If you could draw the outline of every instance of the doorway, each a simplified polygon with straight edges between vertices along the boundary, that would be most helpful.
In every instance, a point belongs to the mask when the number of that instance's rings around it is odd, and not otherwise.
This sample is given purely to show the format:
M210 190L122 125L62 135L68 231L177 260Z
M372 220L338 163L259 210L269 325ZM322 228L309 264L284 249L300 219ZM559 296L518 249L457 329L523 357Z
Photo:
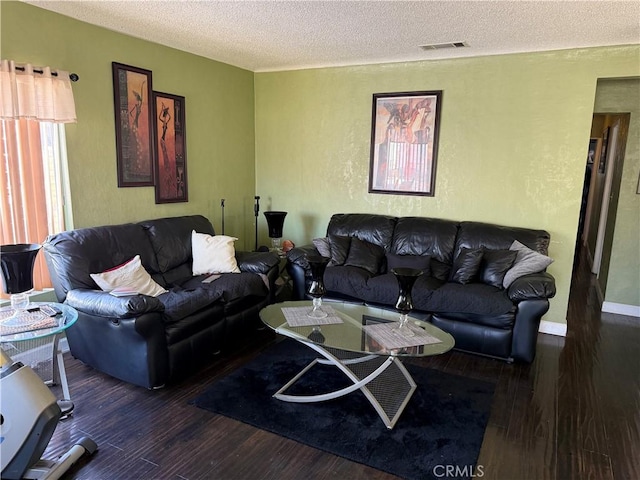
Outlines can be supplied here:
M630 117L629 113L594 113L593 118L588 153L586 162L582 201L576 244L576 256L573 263L575 268L579 248L585 248L592 273L596 276L600 301L603 301L606 288L620 187Z

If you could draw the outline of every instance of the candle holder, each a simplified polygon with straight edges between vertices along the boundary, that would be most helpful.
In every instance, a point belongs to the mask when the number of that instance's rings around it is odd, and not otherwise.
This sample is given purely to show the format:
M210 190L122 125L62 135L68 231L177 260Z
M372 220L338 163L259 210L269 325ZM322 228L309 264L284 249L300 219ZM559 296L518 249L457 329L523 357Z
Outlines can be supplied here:
M408 320L408 315L413 308L411 293L414 284L418 277L423 273L422 270L409 268L397 268L391 270L397 280L399 287L399 295L395 307L400 315L398 326L393 328L393 332L406 337L412 337L416 334L411 330L407 324Z
M40 244L12 244L12 245L0 245L0 263L5 293L10 294L11 307L14 312L12 318L17 318L25 311L29 304L29 294L33 288L33 272L35 260L38 253L41 248Z
M321 309L322 301L322 297L326 292L326 291L323 281L323 276L330 258L313 255L311 256L307 256L307 260L310 265L312 280L308 293L313 297L313 308L307 315L312 318L325 318L328 314Z
M281 246L281 240L283 236L283 225L287 212L281 211L265 211L264 214L267 221L269 234L272 244L271 248L280 256L283 256L283 252Z

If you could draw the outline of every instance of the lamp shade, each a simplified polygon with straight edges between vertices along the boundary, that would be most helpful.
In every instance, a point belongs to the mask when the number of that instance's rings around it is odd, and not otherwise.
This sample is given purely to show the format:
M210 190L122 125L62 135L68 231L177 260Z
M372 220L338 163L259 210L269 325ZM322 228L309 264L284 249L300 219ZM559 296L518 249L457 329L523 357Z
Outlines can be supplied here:
M4 292L8 294L16 294L26 292L33 289L33 272L35 260L41 245L37 244L13 244L13 245L0 245L0 265L4 286Z
M287 212L281 211L265 211L264 214L266 218L268 226L269 234L269 238L281 238L283 235L283 226L284 222Z

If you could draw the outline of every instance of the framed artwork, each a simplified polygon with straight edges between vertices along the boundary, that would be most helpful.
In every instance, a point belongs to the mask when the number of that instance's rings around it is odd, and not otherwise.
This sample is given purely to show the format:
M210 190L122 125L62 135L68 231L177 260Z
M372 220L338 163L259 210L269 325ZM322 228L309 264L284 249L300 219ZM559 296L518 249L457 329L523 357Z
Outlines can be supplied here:
M434 196L442 91L429 91L427 92L387 93L373 95L369 188L370 193Z
M188 198L186 157L185 97L159 92L153 92L154 122L155 154L155 200L157 204L164 203L187 202Z
M112 62L117 159L118 187L154 186L153 137L151 128L153 115L151 102L152 84L152 71Z

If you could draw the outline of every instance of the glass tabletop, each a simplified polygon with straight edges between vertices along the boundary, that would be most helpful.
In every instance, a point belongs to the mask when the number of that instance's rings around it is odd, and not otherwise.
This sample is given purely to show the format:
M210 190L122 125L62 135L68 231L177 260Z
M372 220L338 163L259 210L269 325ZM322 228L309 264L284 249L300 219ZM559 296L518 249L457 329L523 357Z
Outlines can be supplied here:
M18 333L0 334L0 343L9 342L15 342L31 340L51 336L62 332L75 323L78 317L77 311L73 308L64 304L49 302L31 302L27 308L30 308L42 305L50 305L59 309L62 313L51 318L51 325L44 328L40 328L32 330L24 331ZM11 310L11 307L0 308L0 313L5 313ZM34 316L37 319L44 318L44 314ZM1 326L4 321L0 321Z
M342 322L296 326L290 326L292 313L302 318L306 316L306 311L312 311L312 301L291 301L269 305L260 312L260 318L265 324L277 332L306 343L310 342L327 347L352 352L416 357L440 354L449 351L454 345L453 336L428 323L410 317L410 327L416 332L416 337L406 340L410 343L419 343L422 339L429 344L395 347L390 347L394 335L387 331L397 325L399 316L397 312L381 308L345 302L324 302L321 308L329 313L328 318L318 320L317 323L336 321ZM380 337L380 332L386 330L386 336Z

